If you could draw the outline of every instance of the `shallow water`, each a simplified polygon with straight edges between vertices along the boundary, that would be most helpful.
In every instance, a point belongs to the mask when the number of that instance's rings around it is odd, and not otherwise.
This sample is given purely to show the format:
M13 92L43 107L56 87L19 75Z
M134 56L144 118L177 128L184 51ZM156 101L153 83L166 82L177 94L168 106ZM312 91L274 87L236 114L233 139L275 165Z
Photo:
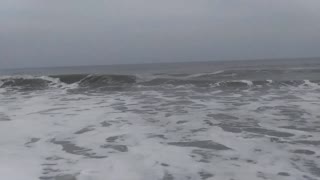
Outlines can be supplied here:
M142 83L153 81L145 78L142 82L113 82L106 82L104 77L88 81L83 86L78 82L67 84L50 77L36 77L47 81L46 85L41 84L40 88L20 82L4 86L0 89L0 175L6 179L21 180L32 180L36 179L47 180L144 180L157 179L162 180L209 179L320 179L320 87L311 74L304 74L301 79L298 73L290 80L289 76L283 78L298 83L284 84L278 83L254 84L253 80L239 81L240 85L217 85L217 80L222 72L207 74L203 71L193 75L180 75L177 79L170 76L169 81L148 85ZM18 77L10 75L1 79L14 79ZM34 79L36 76L25 76L21 79ZM307 76L312 76L313 79L300 80ZM237 79L223 79L219 83ZM96 85L88 85L89 81ZM270 78L274 82L278 80Z

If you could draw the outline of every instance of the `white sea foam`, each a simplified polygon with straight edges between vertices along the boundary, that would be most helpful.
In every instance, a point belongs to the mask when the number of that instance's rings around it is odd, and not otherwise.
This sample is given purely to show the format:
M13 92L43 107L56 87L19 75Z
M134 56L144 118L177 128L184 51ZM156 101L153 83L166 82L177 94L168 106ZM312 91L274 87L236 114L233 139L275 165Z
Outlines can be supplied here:
M273 80L267 80L267 82L271 84L272 82L273 84Z
M249 80L242 80L238 81L246 84L249 86L252 86L253 84L253 82Z
M309 80L304 80L304 82L303 86L307 86L315 88L320 88L320 85L316 83L312 82Z
M0 78L0 96L2 92L3 93L7 91L6 90L5 88L1 88L1 87L4 83Z
M203 76L214 75L220 74L224 72L223 70L218 70L220 71L217 71L209 73L203 73L193 74L186 77L188 78L194 78Z
M170 87L142 91L104 92L93 94L75 94L54 89L32 92L19 92L0 97L0 174L2 178L11 180L26 180L55 177L75 177L79 180L102 180L107 178L111 180L188 179L196 180L205 177L209 179L256 179L263 177L270 179L279 179L281 172L289 173L289 178L302 179L306 176L316 179L320 177L311 168L315 169L320 166L316 159L319 145L314 145L320 139L317 120L320 116L318 100L320 96L314 88L301 88L287 87L265 91L255 91L251 90L227 92L215 89L197 89L191 86L181 86L175 89ZM59 80L41 77L55 84L60 84ZM239 81L251 85L252 81ZM311 155L302 154L308 151ZM312 165L306 167L307 162Z

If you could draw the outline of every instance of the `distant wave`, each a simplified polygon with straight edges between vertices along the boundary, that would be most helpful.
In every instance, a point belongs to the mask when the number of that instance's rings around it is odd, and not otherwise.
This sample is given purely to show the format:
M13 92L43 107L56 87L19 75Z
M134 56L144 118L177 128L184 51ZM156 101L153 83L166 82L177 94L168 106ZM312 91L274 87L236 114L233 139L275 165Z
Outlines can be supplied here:
M194 78L206 76L215 75L220 74L226 72L222 70L218 71L217 71L210 73L203 73L188 75L187 78Z
M214 81L206 80L194 80L186 79L188 80L175 79L171 79L158 78L154 79L140 84L147 85L162 85L166 84L175 85L184 85L188 84L202 86L220 87L231 88L237 88L258 87L270 87L291 86L314 86L312 87L319 86L320 81L300 80L282 80L278 81L274 80L226 80L218 81L212 80Z
M5 76L0 78L0 87L3 88L9 87L14 88L19 88L24 90L43 89L48 87L49 85L50 84L54 82L50 80L49 81L49 77L44 77L46 78L40 77L38 77L26 75L24 76Z
M128 75L103 75L85 74L80 74L76 75L64 75L52 76L50 77L57 78L62 82L68 84L78 83L80 86L85 87L83 86L92 87L100 87L109 85L113 85L130 84L136 83L136 76Z
M218 81L216 77L211 78L207 76L220 75L223 71L220 72L204 74L187 75L182 77L160 77L155 76L150 79L139 79L138 77L131 75L107 75L85 74L59 75L47 76L32 76L28 75L22 76L4 76L0 77L0 88L7 88L23 90L39 90L52 87L61 88L73 88L92 89L114 87L130 87L134 85L151 86L156 86L171 85L175 86L182 85L193 85L199 87L212 87L230 89L248 88L271 87L296 86L294 87L302 86L315 87L319 88L320 80L272 80L268 79L264 80L228 80L222 79Z

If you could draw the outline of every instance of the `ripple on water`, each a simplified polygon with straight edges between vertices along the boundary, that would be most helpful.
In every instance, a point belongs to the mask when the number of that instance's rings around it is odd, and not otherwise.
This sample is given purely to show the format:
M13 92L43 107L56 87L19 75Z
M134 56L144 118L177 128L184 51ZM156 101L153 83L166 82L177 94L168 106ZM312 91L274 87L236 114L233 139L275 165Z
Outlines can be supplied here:
M11 121L10 117L5 114L0 112L0 121Z
M214 177L214 175L210 173L206 172L200 172L198 173L202 180L205 180L209 178Z
M40 180L77 180L77 179L75 175L65 174L67 175L61 175L48 177L42 176L44 177L40 177Z
M318 167L318 165L313 161L307 161L305 164L305 165L309 170L311 174L315 176L320 177L320 167Z
M310 150L302 149L298 149L291 152L298 154L313 155L315 154L315 152Z
M31 145L39 141L41 139L39 138L32 138L27 142L26 141L25 146L30 147L30 145Z
M207 140L203 141L196 141L180 142L170 142L167 144L171 145L183 147L193 147L206 149L219 150L230 150L232 149L228 147L218 143L214 142L210 140Z
M310 145L319 146L320 144L320 140L300 140L291 142L293 144L299 144Z
M278 175L281 176L290 176L290 174L286 172L279 172Z
M243 130L248 132L264 135L279 137L291 137L295 135L291 133L278 131L272 130L261 128L244 128Z
M128 152L128 147L125 145L111 145L107 144L109 145L102 145L101 148L110 148L114 150L116 150L120 152Z
M121 136L111 136L107 138L106 137L106 142L112 143L117 141L119 139L123 137L123 135L119 135Z
M218 120L237 120L240 118L231 115L220 113L216 114L207 114L208 117L210 117L214 118Z
M92 150L86 148L80 147L74 144L69 141L58 141L54 139L50 141L55 144L60 145L62 146L62 150L70 154L79 155L81 155L90 158L94 158L98 159L100 158L104 158L107 156L99 156L94 153L90 152Z
M92 126L87 126L89 127L86 127L82 129L80 129L80 130L75 132L74 134L81 134L91 131L95 130L94 129Z

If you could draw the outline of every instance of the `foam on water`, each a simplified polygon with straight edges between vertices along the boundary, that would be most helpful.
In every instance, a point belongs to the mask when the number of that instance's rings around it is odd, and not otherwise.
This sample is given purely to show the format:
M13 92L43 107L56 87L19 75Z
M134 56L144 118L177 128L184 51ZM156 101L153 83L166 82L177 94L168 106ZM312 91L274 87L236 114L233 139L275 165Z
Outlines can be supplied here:
M213 73L189 75L178 75L174 76L166 75L157 75L143 76L139 75L135 76L131 75L107 75L85 74L60 75L48 76L14 75L16 76L4 76L0 77L0 87L1 89L5 88L13 90L38 90L51 88L56 89L58 88L68 90L95 91L99 89L103 91L108 90L123 90L132 87L138 88L143 87L169 86L175 88L181 86L213 87L229 89L247 88L249 89L253 87L255 88L291 86L299 87L303 87L307 86L316 88L320 87L318 80L271 80L269 79L265 80L237 79L232 78L228 79L221 78L219 75L225 71L220 71Z
M319 84L306 80L301 85L283 85L275 80L256 81L252 80L236 80L221 81L211 86L200 86L196 83L179 83L149 85L139 84L126 89L110 91L90 91L77 80L83 76L64 77L64 82L59 78L48 76L37 76L36 78L48 82L48 87L40 90L12 90L10 86L0 89L0 123L0 176L5 179L14 180L102 180L106 179L117 180L142 180L157 179L161 180L208 179L319 179L320 161L319 147L320 143L320 103ZM93 76L96 78L86 80L95 83L102 80L109 86L111 77L112 85L122 82L133 82L128 76ZM267 83L266 88L256 88L259 83ZM36 76L22 76L33 80ZM12 75L1 79L11 79ZM74 91L83 88L87 91ZM198 74L195 78L204 77Z
M193 74L185 77L188 78L193 78L205 76L215 75L225 72L222 70L218 70L220 71L216 71L211 73L205 73Z
M303 85L315 88L320 88L320 85L316 83L312 82L309 80L304 80L304 84Z

